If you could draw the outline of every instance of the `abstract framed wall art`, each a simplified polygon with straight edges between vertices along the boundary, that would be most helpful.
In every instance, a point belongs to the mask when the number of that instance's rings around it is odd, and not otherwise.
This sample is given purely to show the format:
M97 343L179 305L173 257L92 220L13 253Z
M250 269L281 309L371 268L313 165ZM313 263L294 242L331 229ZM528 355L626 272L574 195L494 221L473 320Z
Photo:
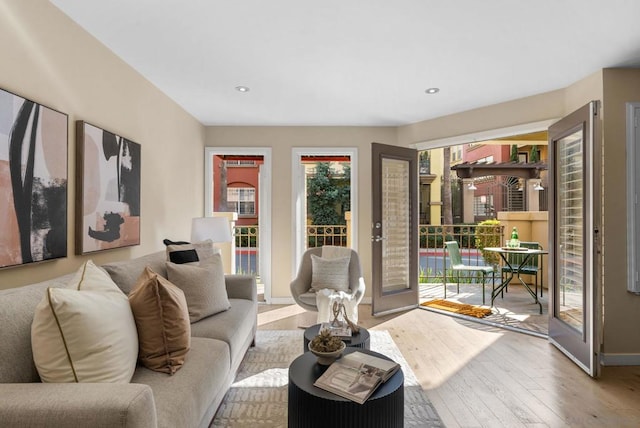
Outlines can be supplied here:
M76 254L85 254L103 250L131 246L140 244L140 194L141 172L141 145L83 121L76 121L77 161L76 192L78 196L76 204Z
M66 257L67 251L68 121L67 115L9 92L0 89L0 268L15 266Z

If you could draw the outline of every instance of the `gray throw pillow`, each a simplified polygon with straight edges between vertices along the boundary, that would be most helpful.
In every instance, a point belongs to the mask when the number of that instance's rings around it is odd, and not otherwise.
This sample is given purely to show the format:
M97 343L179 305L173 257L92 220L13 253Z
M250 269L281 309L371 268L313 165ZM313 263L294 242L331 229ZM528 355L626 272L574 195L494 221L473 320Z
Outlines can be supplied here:
M323 289L332 289L332 290L349 292L349 270L350 257L327 259L311 254L312 268L312 277L311 288L316 291Z
M194 323L204 318L226 310L231 306L227 294L222 259L220 254L215 254L204 263L197 264L179 264L167 262L167 273L169 281L182 290L185 296L189 313L190 322Z

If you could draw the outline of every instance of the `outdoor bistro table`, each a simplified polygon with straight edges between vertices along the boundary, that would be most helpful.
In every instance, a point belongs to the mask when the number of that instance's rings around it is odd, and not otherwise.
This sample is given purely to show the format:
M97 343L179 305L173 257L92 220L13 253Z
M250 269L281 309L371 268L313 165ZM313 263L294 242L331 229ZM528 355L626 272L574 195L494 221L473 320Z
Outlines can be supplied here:
M484 250L498 253L504 262L509 268L509 274L500 285L492 290L491 301L491 306L493 306L495 297L504 290L516 274L518 279L540 307L540 314L542 314L542 305L537 295L521 277L520 274L520 269L525 266L530 258L535 255L539 255L548 254L548 251L536 249L522 248L496 247L485 247ZM523 255L518 266L514 268L507 258L507 254L514 254Z

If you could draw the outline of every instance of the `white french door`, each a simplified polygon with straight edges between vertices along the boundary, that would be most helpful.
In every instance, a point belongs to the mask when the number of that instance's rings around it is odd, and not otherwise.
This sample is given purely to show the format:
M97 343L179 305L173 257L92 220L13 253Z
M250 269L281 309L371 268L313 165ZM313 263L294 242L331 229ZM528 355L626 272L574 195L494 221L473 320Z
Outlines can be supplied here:
M600 176L601 157L600 153L598 103L593 101L570 115L560 120L549 128L550 178L550 190L553 200L550 209L549 235L550 239L550 272L552 276L553 292L550 297L549 316L549 340L591 376L599 376L599 333L601 314L600 294L601 289L599 273L601 268L598 234L600 230L601 207Z

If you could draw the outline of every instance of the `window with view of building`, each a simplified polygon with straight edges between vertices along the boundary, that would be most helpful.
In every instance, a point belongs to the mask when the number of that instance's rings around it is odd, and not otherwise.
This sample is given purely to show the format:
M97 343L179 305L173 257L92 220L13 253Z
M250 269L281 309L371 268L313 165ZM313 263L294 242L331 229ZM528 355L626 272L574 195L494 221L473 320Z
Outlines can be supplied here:
M238 215L255 215L255 188L244 188L234 187L232 188L227 188L227 207L232 210L238 213Z
M483 217L491 217L495 215L495 211L493 203L493 195L483 195L474 197L474 216Z

